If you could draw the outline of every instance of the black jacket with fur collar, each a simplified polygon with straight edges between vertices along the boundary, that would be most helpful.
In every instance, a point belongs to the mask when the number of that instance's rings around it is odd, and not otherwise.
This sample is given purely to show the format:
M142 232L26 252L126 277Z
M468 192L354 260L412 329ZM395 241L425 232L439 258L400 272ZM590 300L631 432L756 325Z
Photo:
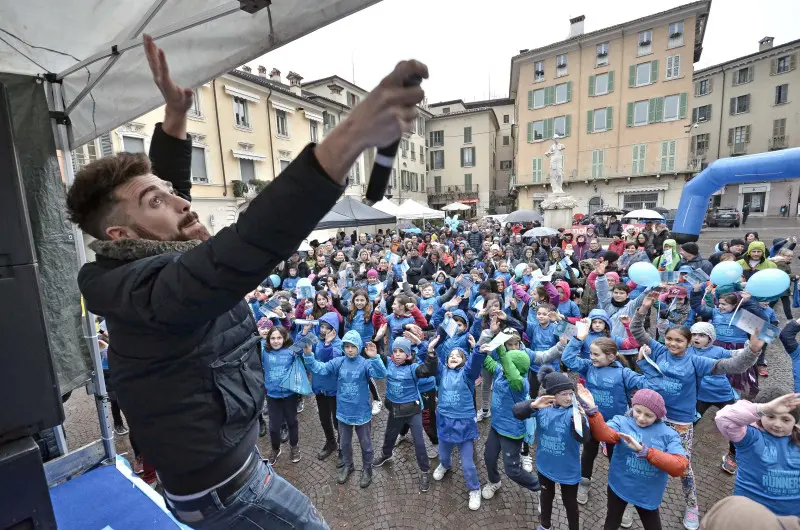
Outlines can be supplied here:
M265 393L255 322L243 296L257 286L279 262L288 258L334 204L344 190L326 175L309 146L254 200L234 225L224 228L207 242L162 242L145 240L99 241L92 244L98 259L83 266L77 279L88 309L106 318L110 338L109 364L117 397L143 456L156 467L166 491L178 495L195 493L211 487L232 476L253 452L257 435L257 419ZM190 140L180 141L155 129L150 154L161 178L183 180L172 183L181 195L190 195L185 177L191 162Z

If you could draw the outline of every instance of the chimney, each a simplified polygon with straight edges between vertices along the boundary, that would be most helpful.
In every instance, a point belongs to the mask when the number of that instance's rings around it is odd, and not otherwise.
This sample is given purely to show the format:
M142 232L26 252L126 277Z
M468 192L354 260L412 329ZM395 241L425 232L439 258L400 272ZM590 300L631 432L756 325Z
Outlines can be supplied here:
M525 53L529 51L529 49L520 49L519 52L520 55Z
M579 36L584 34L584 26L585 16L581 15L574 18L570 19L570 32L568 38Z
M243 71L247 73L251 73L252 71L251 67L246 65L244 65L241 67L242 71Z
M773 43L774 39L773 37L766 36L759 41L759 51L762 51L770 49L773 47Z
M278 69L274 68L270 71L269 78L270 80L274 82L281 83L281 73Z
M294 72L290 71L287 75L287 80L289 81L291 90L294 94L299 96L302 95L301 80L302 82L303 77L298 74Z
M258 65L257 70L260 77L266 78L266 67L262 65Z

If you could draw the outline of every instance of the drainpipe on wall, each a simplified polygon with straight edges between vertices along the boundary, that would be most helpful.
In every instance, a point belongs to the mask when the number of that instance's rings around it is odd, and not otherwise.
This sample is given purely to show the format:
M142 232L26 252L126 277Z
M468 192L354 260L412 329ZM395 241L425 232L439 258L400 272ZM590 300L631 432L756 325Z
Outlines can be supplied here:
M266 100L267 114L268 128L268 132L270 147L270 155L272 171L273 179L277 177L275 170L274 145L271 129L271 118L269 108L271 100L272 88L269 88L268 96Z
M227 189L227 183L225 169L224 154L222 144L219 117L218 105L216 89L216 81L215 78L212 82L212 90L214 102L216 123L218 138L218 143L220 151L223 183L223 196L227 197L228 194Z

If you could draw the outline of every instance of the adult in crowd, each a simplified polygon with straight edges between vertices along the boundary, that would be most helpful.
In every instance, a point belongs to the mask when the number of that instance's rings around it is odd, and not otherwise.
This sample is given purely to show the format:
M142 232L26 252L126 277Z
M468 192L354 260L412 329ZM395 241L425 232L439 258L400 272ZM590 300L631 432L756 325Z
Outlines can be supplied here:
M681 258L676 267L675 270L680 270L681 267L688 266L695 270L699 269L703 270L706 274L710 275L713 267L709 261L702 258L697 244L692 242L681 244L679 251Z

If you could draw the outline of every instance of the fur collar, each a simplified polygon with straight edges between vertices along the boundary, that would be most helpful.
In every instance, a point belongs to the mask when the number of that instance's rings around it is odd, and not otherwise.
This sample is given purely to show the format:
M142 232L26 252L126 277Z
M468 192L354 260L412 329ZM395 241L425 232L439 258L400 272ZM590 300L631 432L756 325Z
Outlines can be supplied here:
M182 241L160 241L141 239L122 239L118 240L96 240L89 244L89 248L99 256L124 261L131 261L173 252L187 252L202 243L198 240Z

